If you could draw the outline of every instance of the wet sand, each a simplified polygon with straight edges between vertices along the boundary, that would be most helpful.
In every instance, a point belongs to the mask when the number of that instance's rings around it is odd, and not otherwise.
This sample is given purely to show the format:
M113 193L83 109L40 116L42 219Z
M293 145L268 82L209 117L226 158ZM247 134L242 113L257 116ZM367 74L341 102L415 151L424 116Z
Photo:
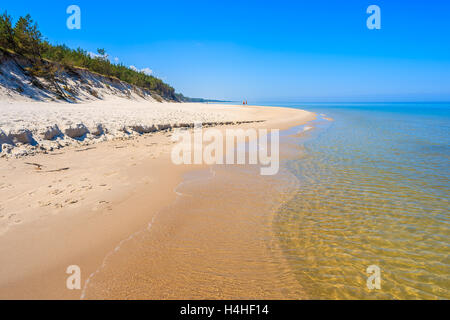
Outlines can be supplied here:
M258 240L265 236L265 228L252 228L249 221L260 222L252 204L243 211L237 209L244 199L255 199L245 196L246 188L240 188L233 199L242 199L230 207L228 198L199 201L179 200L183 185L176 189L187 174L200 175L211 172L206 166L174 166L170 160L170 131L151 135L143 135L132 140L103 142L90 148L68 148L62 152L18 159L0 159L1 190L0 227L0 299L89 299L112 298L134 299L151 298L159 299L208 298L279 298L289 296L290 292L280 291L269 280L266 284L262 279L270 279L279 276L280 265L273 267L260 264L267 255L279 251L263 249ZM265 118L263 123L241 125L240 127L259 127L283 129L312 120L315 115L294 109L247 107L246 120ZM83 289L70 291L66 287L66 267L77 264L81 268ZM199 215L197 208L219 208L212 216L205 210ZM203 185L210 195L220 194L221 186L212 189ZM256 198L264 194L264 188L257 187L255 194ZM256 212L267 212L270 207L262 207ZM238 175L235 181L247 182ZM188 240L187 235L199 235ZM223 168L214 171L219 175ZM201 194L202 187L195 193ZM283 261L279 258L269 261Z
M99 271L91 280L85 291L87 299L109 298L114 299L280 299L307 298L292 274L272 231L272 218L278 207L290 198L288 190L295 187L295 179L285 178L282 185L278 177L261 177L255 168L220 167L192 173L177 190L179 195L176 201L159 213L152 222L151 228L143 231L122 245L120 249L111 255Z

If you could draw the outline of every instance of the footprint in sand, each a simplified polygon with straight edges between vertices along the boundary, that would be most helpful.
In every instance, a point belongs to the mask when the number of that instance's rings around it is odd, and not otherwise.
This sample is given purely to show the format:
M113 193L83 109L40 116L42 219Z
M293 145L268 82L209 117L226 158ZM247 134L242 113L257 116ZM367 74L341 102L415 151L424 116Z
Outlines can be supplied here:
M97 205L92 208L92 212L93 210L94 212L99 210L101 207L105 207L104 206L109 204L109 202L107 201L101 200L103 201L99 201L98 204L99 205Z
M57 189L52 192L50 193L54 195L59 195L59 194L63 193L63 191L58 189Z
M10 222L11 223L19 224L23 221L18 216L17 214L10 214L8 217L8 219Z
M13 185L11 184L3 184L0 186L0 190L5 189L9 189L13 188Z
M42 207L47 207L52 205L52 203L50 202L46 202L38 201L39 206Z
M71 204L75 204L78 203L78 200L67 199L66 201L65 199L65 203L71 205Z

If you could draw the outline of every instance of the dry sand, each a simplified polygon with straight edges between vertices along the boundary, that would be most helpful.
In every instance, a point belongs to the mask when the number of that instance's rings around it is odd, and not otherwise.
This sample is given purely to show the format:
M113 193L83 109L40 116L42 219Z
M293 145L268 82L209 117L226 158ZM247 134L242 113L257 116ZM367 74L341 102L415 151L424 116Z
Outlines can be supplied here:
M238 123L248 118L248 108L236 107L231 107L215 104L187 103L165 103L151 102L142 99L135 101L117 98L103 101L88 102L77 104L50 102L35 102L7 100L0 102L0 156L11 157L50 152L69 146L85 146L106 141L131 138L144 134L156 132L178 127L189 127L196 123L213 125L231 123ZM255 114L251 114L252 121L264 120Z
M3 103L0 107L6 110L0 119L1 127L11 131L16 130L19 123L36 135L50 125L64 126L62 119L75 123L102 123L112 135L101 144L97 138L84 137L89 141L81 141L64 136L60 139L69 143L63 148L47 149L32 156L22 156L30 153L28 145L15 146L27 152L15 153L16 157L2 157L0 161L0 299L79 299L82 292L66 290L66 268L70 265L79 265L82 269L83 282L101 266L105 259L121 242L148 226L155 214L174 201L177 196L175 189L186 172L199 169L199 166L174 166L170 160L171 140L171 130L147 134L132 133L125 136L115 134L117 128L137 124L141 126L197 122L255 122L239 125L243 127L259 127L285 129L312 120L315 114L299 110L267 107L213 105L199 104L153 104L148 102L130 103L117 100L106 103L72 105L60 104Z

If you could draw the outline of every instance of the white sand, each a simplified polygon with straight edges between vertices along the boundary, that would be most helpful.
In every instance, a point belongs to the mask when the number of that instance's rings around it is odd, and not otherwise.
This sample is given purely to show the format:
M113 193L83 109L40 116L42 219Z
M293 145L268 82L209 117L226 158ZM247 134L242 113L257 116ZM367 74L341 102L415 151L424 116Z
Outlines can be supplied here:
M169 129L176 127L187 127L199 122L211 125L237 123L244 122L248 120L255 121L254 117L245 117L247 108L215 104L189 103L161 103L144 100L132 100L121 98L110 98L103 100L92 101L75 104L58 102L42 102L18 101L10 99L6 101L0 101L0 144L2 156L21 156L51 151L70 145L88 145L94 143L118 138L122 139Z
M49 152L69 145L86 145L106 140L130 138L143 134L152 133L178 127L189 127L199 122L211 125L237 123L248 120L248 113L240 114L239 109L247 110L246 108L221 105L170 103L155 93L126 83L117 79L107 77L78 68L71 73L64 71L58 72L53 80L34 77L24 71L29 62L19 57L0 57L0 156L13 157ZM253 113L250 118L253 122L255 117ZM65 100L76 102L71 104Z

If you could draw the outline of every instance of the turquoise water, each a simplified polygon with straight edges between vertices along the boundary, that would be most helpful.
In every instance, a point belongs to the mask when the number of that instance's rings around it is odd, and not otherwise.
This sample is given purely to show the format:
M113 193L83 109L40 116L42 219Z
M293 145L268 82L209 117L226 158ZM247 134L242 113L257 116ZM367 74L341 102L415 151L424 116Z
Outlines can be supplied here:
M299 135L300 128L294 128L287 133L290 143L297 146L298 152L283 164L300 180L300 187L294 191L294 198L284 205L275 217L274 230L283 247L284 253L297 279L311 299L450 299L450 224L449 204L450 182L449 178L450 156L450 104L441 103L429 104L425 103L353 104L276 104L309 110L319 114L319 119L307 125L313 128ZM366 267L376 264L381 270L381 290L368 290Z

